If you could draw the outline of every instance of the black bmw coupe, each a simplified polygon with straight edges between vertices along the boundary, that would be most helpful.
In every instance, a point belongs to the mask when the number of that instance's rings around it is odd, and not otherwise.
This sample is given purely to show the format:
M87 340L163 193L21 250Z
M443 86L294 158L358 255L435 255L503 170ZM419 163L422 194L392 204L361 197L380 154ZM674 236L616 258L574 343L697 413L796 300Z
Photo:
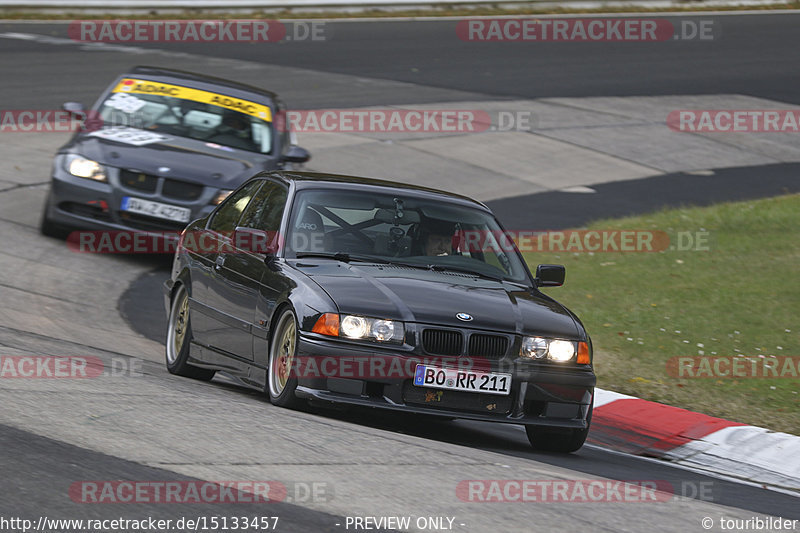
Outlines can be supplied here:
M271 171L258 174L229 195L212 213L187 225L174 259L171 278L164 285L167 314L166 365L171 373L208 380L219 370L265 392L273 404L291 408L304 401L350 404L442 416L525 425L531 444L538 449L571 453L583 446L591 420L595 380L590 339L578 317L540 290L564 283L563 265L539 265L533 276L515 246L486 205L455 194L393 182L327 174Z

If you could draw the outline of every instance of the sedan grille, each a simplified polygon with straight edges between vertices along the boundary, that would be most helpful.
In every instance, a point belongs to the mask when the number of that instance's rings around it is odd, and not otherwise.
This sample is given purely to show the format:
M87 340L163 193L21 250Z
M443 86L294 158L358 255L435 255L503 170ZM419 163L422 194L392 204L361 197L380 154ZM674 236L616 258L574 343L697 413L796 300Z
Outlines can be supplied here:
M472 357L480 357L500 359L506 354L509 342L507 337L499 335L479 334L472 334L469 339L469 350L468 355Z
M156 191L159 177L124 169L120 169L120 181L123 186L127 188L152 193Z
M457 331L440 329L424 329L422 333L422 341L425 352L434 355L452 356L461 354L463 345L461 332Z
M201 196L204 190L204 186L197 184L168 179L166 179L163 185L162 194L167 197L183 200L195 200Z

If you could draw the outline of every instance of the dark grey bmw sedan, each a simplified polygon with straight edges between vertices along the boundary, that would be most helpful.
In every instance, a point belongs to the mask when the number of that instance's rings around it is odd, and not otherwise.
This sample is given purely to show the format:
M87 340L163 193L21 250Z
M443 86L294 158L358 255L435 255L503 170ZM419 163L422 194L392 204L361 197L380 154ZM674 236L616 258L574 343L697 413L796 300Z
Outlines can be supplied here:
M50 188L41 217L40 228L45 235L59 235L70 229L153 231L181 231L190 220L209 214L229 193L258 171L287 167L309 160L310 154L295 144L294 136L285 122L286 108L277 95L264 89L194 73L151 67L139 66L119 76L109 85L89 110L75 102L64 104L65 109L84 121L83 127L60 149L54 158Z
M231 194L212 213L187 225L174 259L171 277L164 285L169 324L166 345L166 365L171 373L208 380L219 370L263 392L275 406L293 407L304 401L349 404L434 415L525 425L531 444L538 449L572 453L583 445L591 422L595 378L590 339L578 317L540 290L564 283L563 265L540 265L532 276L516 246L504 237L504 230L486 205L455 194L381 180L325 174L273 171L256 175Z

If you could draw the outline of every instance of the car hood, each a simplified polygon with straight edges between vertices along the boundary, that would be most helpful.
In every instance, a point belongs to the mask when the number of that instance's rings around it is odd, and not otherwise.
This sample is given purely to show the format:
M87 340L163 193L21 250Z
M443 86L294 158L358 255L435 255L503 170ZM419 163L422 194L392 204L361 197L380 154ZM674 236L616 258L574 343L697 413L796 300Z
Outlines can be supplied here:
M242 182L243 177L249 177L258 171L266 169L274 159L268 156L220 147L209 143L171 135L166 141L140 146L135 146L91 136L87 134L81 136L68 148L69 152L76 153L108 166L135 170L148 174L172 177L187 180L207 186L226 188L234 188ZM166 171L161 167L169 167Z
M572 338L583 337L583 333L570 313L554 300L512 284L478 278L466 274L429 271L393 265L368 266L324 261L301 260L295 266L322 287L334 301L340 313L360 315L453 327L465 327L498 332L536 334L547 336ZM467 313L474 319L465 323L455 317L457 313Z

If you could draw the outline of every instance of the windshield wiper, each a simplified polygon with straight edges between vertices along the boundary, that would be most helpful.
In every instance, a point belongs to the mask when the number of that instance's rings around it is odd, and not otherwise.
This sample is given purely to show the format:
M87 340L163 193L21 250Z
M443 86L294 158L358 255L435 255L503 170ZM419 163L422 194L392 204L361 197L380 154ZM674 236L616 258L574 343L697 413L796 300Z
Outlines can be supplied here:
M296 252L296 258L312 258L316 257L321 258L326 258L333 259L344 262L350 262L350 257L348 254L341 252L331 253L333 252Z
M464 267L436 264L432 264L427 267L431 270L440 272L449 271L469 274L488 279L502 282L506 280L502 275L494 275Z
M353 261L364 262L372 262L384 264L391 264L390 260L378 256L360 255L355 255L343 252L300 252L296 253L296 258L317 257L334 259L343 262L349 263Z

